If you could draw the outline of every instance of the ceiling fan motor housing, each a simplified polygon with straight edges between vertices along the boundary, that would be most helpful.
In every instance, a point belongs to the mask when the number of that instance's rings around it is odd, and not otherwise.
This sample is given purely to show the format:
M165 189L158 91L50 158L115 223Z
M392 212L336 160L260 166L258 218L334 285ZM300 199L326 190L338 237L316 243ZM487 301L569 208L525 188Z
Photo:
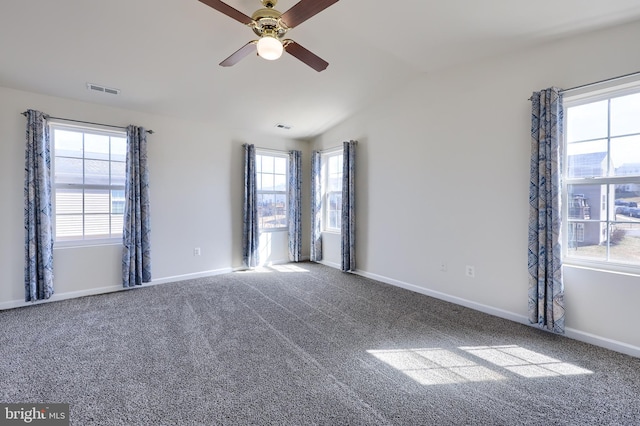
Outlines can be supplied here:
M255 11L251 17L255 24L251 26L255 34L259 36L262 36L268 33L269 35L281 38L285 35L288 29L282 26L280 19L282 13L272 8L265 8ZM266 4L266 1L262 2Z

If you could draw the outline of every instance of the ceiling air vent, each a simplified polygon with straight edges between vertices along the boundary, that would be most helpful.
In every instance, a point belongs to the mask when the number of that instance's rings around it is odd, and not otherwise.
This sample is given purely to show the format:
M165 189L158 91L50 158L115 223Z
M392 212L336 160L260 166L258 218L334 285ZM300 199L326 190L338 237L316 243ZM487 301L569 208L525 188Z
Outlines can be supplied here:
M93 91L110 94L114 95L118 95L121 91L119 89L111 88L91 83L87 83L87 89Z

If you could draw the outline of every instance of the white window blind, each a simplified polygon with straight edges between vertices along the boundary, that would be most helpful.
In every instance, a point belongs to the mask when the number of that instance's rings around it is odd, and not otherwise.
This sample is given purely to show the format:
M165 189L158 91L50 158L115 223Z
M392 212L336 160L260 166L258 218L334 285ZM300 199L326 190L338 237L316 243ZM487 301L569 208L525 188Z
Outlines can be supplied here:
M72 241L77 242L87 241L93 243L102 240L119 240L122 235L123 223L126 150L126 133L71 126L52 124L51 129L54 162L53 169L54 202L55 220L55 236L56 242Z

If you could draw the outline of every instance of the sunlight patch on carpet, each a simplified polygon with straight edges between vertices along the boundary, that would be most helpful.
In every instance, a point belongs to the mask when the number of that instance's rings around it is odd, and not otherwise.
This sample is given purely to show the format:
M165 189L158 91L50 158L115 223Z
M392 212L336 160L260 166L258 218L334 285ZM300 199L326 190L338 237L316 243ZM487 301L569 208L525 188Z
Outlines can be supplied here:
M464 354L457 354L450 350L439 348L378 350L366 350L370 355L398 370L417 382L424 385L436 385L503 380L507 378L490 368L478 364L473 358L477 357L509 372L525 378L537 378L593 374L593 372L583 368L516 345L503 345L499 346L470 346L458 347Z
M284 264L280 265L274 265L268 267L278 272L309 272L308 270L296 265L292 264Z
M547 377L592 374L594 373L591 371L521 347L516 345L505 345L501 346L492 346L460 347L460 349L511 372L526 378Z
M437 385L470 382L490 381L503 380L505 377L464 357L458 355L448 350L437 348L429 348L425 349L372 350L366 351L383 362L400 371L417 382L424 385Z

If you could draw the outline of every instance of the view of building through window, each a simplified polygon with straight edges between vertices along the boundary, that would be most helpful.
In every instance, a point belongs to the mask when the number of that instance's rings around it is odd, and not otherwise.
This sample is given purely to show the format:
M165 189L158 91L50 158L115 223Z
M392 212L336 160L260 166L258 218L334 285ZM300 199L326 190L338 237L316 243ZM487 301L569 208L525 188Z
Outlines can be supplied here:
M324 204L325 208L324 217L324 229L331 231L340 231L341 227L342 199L343 156L342 151L328 154L323 158L323 165L325 177L324 188L325 186L324 194L325 200Z
M566 204L566 259L581 259L640 266L640 157L640 89L636 89L636 93L628 93L590 102L583 100L579 103L565 102L566 138L566 166L564 199Z
M54 205L55 217L55 241L76 241L121 238L123 229L124 197L126 148L126 135L122 132L104 132L100 130L54 125L51 128L54 165L53 170Z
M288 158L285 153L281 155L260 153L256 155L257 202L258 218L259 227L264 230L285 229L287 226L287 182Z

